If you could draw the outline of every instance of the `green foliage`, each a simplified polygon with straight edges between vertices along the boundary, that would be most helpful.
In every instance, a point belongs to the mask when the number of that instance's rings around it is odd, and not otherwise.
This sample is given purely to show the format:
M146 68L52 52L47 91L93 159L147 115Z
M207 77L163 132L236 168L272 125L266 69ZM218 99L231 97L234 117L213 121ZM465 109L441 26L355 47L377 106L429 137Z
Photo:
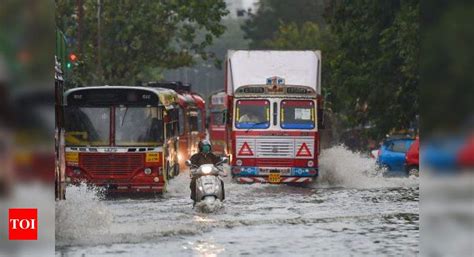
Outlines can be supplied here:
M469 125L472 130L474 103L474 74L472 70L474 63L474 52L471 48L474 44L474 31L472 27L472 15L474 11L474 3L470 1L451 1L447 2L430 2L422 7L427 10L424 19L426 25L423 29L423 35L421 73L423 80L421 91L423 96L422 98L421 111L423 115L423 135L434 132L441 133L452 132Z
M246 21L242 28L245 32L246 38L251 40L250 47L254 49L267 49L269 44L264 41L272 40L279 29L281 25L286 25L293 22L298 27L307 22L312 22L320 25L321 27L324 23L323 17L324 7L324 0L294 0L290 1L286 0L260 0L257 13L250 15L250 19Z
M220 0L180 0L158 1L146 0L142 1L126 0L120 0L114 1L102 0L101 24L100 29L101 44L100 53L101 60L99 65L97 1L84 1L83 7L84 13L82 20L83 27L80 42L74 42L75 51L81 48L78 67L74 69L76 83L81 84L101 83L114 84L132 84L139 80L149 80L161 78L161 70L192 65L196 57L207 59L209 55L205 48L212 44L213 40L224 32L225 27L221 23L221 19L227 13L224 1ZM70 37L77 39L79 28L76 1L68 0L56 0L57 8L56 23Z
M333 0L324 8L325 12L325 22L320 21L321 15L314 11L317 0L312 5L303 1L295 1L296 7L289 8L276 0L264 0L261 4L263 8L244 26L247 36L253 40L251 45L266 49L288 49L292 50L313 49L322 50L323 56L322 79L324 96L329 108L333 110L347 127L370 127L372 136L380 137L394 130L409 128L419 112L419 58L420 52L419 19L419 0L382 1L368 0ZM274 30L276 20L280 23ZM271 19L267 16L278 17L278 19ZM301 13L295 14L295 9Z
M372 131L375 135L380 136L393 130L409 128L419 111L419 96L418 92L419 80L419 54L420 49L419 30L419 1L415 0L401 1L342 1L334 1L327 14L327 20L334 38L337 50L333 56L328 56L332 73L330 85L336 110L341 111L352 125L375 125Z

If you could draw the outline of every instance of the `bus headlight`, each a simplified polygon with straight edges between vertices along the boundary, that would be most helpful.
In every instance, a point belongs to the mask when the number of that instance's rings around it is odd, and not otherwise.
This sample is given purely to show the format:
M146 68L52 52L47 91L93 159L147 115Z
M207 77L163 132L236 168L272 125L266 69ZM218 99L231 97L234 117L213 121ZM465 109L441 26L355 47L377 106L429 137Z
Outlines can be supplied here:
M314 162L311 160L307 162L307 166L309 167L313 167L314 166Z
M236 159L236 165L238 166L242 166L243 163L242 160L238 159L237 161Z
M152 173L152 169L150 168L146 168L145 167L144 172L146 175L150 175Z
M77 168L76 167L73 171L74 175L79 176L81 174L81 170Z

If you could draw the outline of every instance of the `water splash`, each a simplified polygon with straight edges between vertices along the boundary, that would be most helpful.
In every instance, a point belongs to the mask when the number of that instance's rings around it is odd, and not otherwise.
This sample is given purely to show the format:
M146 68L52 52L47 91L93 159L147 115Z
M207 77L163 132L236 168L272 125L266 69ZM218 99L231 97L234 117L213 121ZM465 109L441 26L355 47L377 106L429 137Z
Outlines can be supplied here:
M214 213L221 209L223 206L222 202L218 199L217 200L211 199L213 200L209 201L206 199L202 201L197 203L195 207L196 211L204 213Z
M76 240L81 240L87 238L96 231L108 231L112 223L113 219L112 213L100 199L102 193L99 189L88 186L84 184L77 186L72 186L67 188L67 200L58 202L56 204L56 241L66 245L72 243L76 243Z
M393 178L385 177L376 168L375 160L371 158L363 156L362 154L348 150L344 145L337 145L322 151L320 158L320 175L317 182L317 186L341 187L352 188L373 188L396 187L411 187L418 186L419 179L415 177L401 177Z

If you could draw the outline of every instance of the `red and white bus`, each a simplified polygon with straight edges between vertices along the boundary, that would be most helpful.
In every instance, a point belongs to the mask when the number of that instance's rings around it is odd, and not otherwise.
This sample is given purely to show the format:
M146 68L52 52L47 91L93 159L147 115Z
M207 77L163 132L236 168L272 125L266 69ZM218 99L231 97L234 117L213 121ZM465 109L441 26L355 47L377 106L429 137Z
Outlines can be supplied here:
M151 87L158 87L171 89L177 92L179 112L178 114L179 128L179 147L178 157L180 165L183 169L185 167L184 162L189 159L192 155L198 151L198 145L199 141L206 138L206 112L204 99L198 94L191 91L191 85L179 82L149 82L147 85Z
M166 190L167 181L179 172L179 168L177 156L178 134L178 115L177 94L172 90L160 88L116 86L101 86L97 87L84 87L71 89L65 92L64 99L66 182L75 184L83 182L98 186L102 186L113 192L155 192L160 193Z
M210 115L209 120L209 138L212 144L213 153L222 156L227 156L228 153L227 148L228 134L226 128L227 106L227 96L224 91L220 91L211 94L209 98L209 111Z
M245 183L259 182L264 183L307 183L313 181L318 174L318 159L320 146L319 129L322 123L322 99L320 93L320 84L321 56L319 51L239 51L228 51L226 67L226 91L229 96L228 105L232 114L227 124L231 134L231 159L232 173L238 182Z

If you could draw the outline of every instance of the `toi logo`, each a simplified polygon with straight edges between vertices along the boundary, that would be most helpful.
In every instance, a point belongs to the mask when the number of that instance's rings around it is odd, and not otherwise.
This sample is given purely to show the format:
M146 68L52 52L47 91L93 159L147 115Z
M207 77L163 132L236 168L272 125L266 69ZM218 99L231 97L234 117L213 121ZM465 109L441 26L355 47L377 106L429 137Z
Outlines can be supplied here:
M9 209L9 240L37 240L37 231L38 226L37 221L37 209Z

